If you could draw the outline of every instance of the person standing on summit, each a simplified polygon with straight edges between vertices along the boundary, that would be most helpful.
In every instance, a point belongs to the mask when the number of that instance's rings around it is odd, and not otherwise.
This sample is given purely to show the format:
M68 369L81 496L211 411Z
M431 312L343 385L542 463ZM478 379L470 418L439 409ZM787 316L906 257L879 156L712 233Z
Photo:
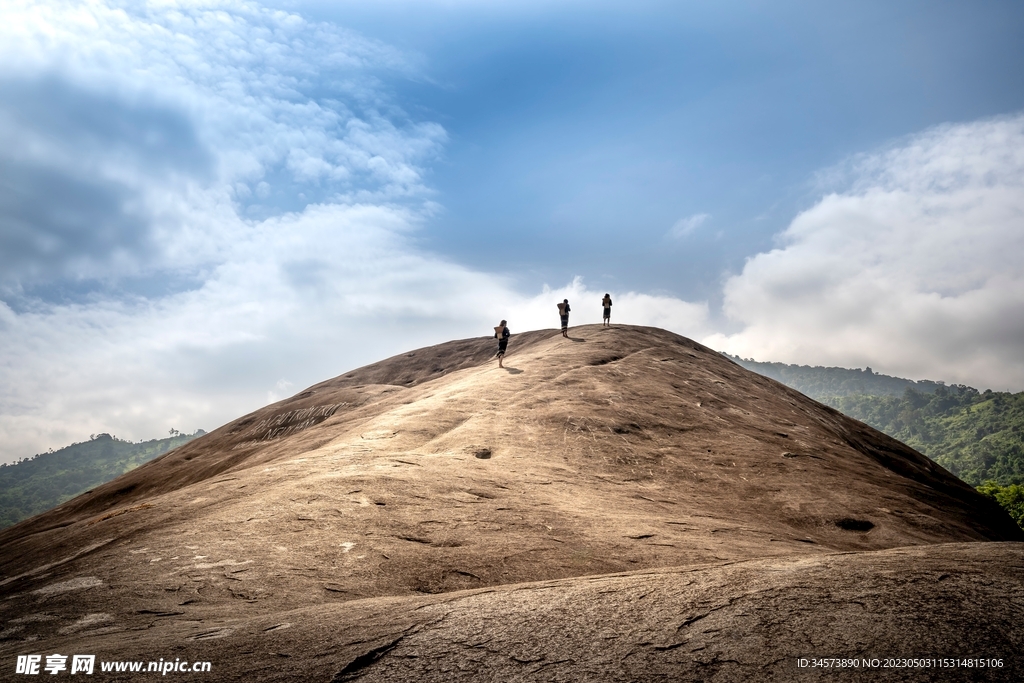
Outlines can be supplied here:
M497 356L499 364L499 368L503 368L503 359L507 349L508 342L510 335L506 320L502 320L499 325L494 328L495 332L494 336L498 341L498 349Z
M568 299L564 299L563 303L559 303L558 306L561 322L562 337L568 337L567 329L570 310Z
M610 326L610 320L612 301L610 294L606 293L602 301L603 311L603 326Z

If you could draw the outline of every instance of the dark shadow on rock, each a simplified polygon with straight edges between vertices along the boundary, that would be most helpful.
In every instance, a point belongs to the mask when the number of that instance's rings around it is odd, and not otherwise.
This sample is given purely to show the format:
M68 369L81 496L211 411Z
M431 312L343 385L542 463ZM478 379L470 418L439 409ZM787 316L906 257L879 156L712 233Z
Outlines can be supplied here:
M521 369L510 367L504 367L503 369L507 370L509 374L515 375L520 374L523 372Z
M586 342L585 338L580 338L566 337L569 339L574 342Z

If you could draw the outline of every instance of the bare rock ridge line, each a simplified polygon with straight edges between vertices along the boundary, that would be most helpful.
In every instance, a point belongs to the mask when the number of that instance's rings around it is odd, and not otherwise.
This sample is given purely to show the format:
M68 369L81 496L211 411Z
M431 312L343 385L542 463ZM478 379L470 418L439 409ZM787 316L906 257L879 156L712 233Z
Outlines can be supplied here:
M963 598L974 640L991 650L1022 645L1020 629L999 615L1022 606L1021 532L1000 507L905 445L678 335L649 327L573 327L570 340L549 329L513 336L503 370L493 364L493 339L460 340L406 353L344 374L240 418L62 506L0 532L0 654L84 647L118 660L170 653L218 662L218 680L662 680L749 680L752 671L776 671L778 681L798 674L787 653L830 641L838 657L888 642L911 642L921 628L941 622L941 601ZM885 611L885 590L913 607L907 618ZM963 632L956 621L926 642L935 647Z

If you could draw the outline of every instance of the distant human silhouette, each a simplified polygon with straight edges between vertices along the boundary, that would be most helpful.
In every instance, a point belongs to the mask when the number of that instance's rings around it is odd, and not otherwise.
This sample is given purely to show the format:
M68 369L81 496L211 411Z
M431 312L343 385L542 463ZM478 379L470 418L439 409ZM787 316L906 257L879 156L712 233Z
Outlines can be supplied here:
M603 326L610 326L610 321L612 301L610 294L606 293L602 301L603 311Z
M494 328L495 333L494 336L498 341L498 348L497 355L499 367L503 369L503 359L507 349L508 342L510 335L506 320L502 320L499 325Z
M570 309L568 299L564 299L563 303L559 303L558 306L561 322L562 337L569 337L567 332Z

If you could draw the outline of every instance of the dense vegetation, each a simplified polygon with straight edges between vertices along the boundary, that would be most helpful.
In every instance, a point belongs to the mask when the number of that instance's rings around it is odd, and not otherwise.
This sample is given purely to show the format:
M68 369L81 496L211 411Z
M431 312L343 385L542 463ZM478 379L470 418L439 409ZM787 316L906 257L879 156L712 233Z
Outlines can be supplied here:
M1024 529L1024 393L981 392L971 387L924 380L920 382L873 373L870 368L864 370L765 363L732 357L734 361L751 370L772 378L900 440L929 457L983 493L996 499Z
M866 423L900 440L928 456L965 481L976 486L991 481L1004 485L1024 483L1024 393L1012 394L987 391L981 393L969 386L938 387L934 394L925 394L909 389L901 397L887 396L854 396L834 397L825 401L842 412Z
M0 529L45 511L98 485L106 482L204 433L201 429L192 434L181 434L172 429L172 437L135 443L118 439L108 434L95 435L88 441L32 457L10 465L0 465Z
M1007 486L1001 486L990 481L982 486L977 487L980 492L993 498L1003 507L1007 510L1020 527L1024 530L1024 486L1018 484Z

